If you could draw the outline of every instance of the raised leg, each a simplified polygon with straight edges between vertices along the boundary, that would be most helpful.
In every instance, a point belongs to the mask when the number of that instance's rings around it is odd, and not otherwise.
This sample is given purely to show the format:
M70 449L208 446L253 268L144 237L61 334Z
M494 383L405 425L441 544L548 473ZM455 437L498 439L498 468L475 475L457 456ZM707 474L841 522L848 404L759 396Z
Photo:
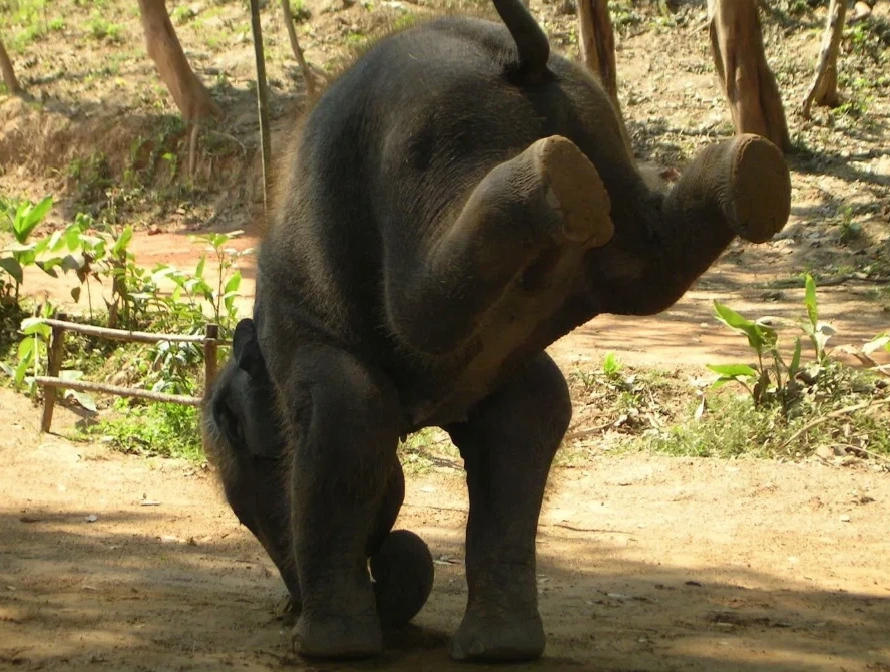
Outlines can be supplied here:
M296 652L309 657L339 658L366 657L382 652L382 633L367 565L370 542L380 524L377 519L393 472L400 429L397 392L385 376L346 353L326 346L305 346L296 351L291 369L277 382L293 443L294 459L291 476L291 506L294 552L302 597L302 612L293 632Z
M571 419L571 404L568 389L561 371L546 353L541 353L513 375L491 395L472 409L466 422L450 425L447 429L465 461L470 502L466 541L466 567L469 596L465 615L451 645L451 657L461 660L514 661L535 659L544 652L545 636L537 605L536 564L535 542L541 505L551 462Z
M392 266L386 269L386 300L391 324L406 343L426 353L439 354L455 350L472 335L481 315L501 297L511 281L529 271L527 281L538 288L548 286L548 271L559 265L564 256L606 244L615 232L609 216L610 202L596 169L581 151L566 137L553 136L539 140L515 157L496 166L478 184L442 236L429 242L427 246L410 254L392 255Z

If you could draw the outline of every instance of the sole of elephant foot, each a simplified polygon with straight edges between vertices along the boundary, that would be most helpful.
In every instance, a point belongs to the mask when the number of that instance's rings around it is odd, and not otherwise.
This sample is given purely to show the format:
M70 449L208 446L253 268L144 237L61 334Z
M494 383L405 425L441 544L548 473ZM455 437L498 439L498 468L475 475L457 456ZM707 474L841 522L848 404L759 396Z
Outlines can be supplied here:
M768 241L786 225L791 212L791 186L790 173L783 154L772 142L758 135L748 134L737 138L733 151L732 187L733 191L731 219L734 223L738 234L748 242L761 243Z
M356 616L342 617L315 617L309 618L303 613L292 631L292 640L295 653L307 659L330 660L351 660L373 658L381 655L383 651L382 630L376 612L367 612Z
M550 207L559 213L562 223L561 235L570 243L588 248L600 247L608 243L614 236L614 226L610 216L611 205L608 194L596 169L590 161L572 141L562 136L550 136L534 143L531 148L536 167L543 180L546 201Z
M465 616L462 623L450 644L450 656L453 660L468 662L524 662L536 660L542 656L546 645L546 639L542 623L539 615L525 617L487 618L479 611L470 611Z

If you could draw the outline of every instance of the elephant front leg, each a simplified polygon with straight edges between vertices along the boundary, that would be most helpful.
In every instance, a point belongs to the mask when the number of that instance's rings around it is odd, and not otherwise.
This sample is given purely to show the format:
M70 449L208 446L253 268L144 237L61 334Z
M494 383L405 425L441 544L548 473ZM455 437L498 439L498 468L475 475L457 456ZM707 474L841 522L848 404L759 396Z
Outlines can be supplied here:
M459 660L498 661L536 660L543 653L546 641L537 601L535 540L542 501L551 462L571 419L571 404L567 387L561 372L549 356L542 353L515 373L509 380L471 410L468 421L446 427L465 460L470 501L466 541L466 569L469 594L465 616L452 642L451 656Z
M278 384L286 413L295 456L291 470L291 510L294 555L303 607L293 633L296 652L308 657L331 658L358 658L376 655L382 652L382 632L367 564L370 547L382 542L401 501L400 482L387 497L387 489L393 478L400 419L396 389L383 375L346 353L324 346L305 345L294 352L292 370L284 373Z
M615 232L609 214L609 198L595 168L574 143L560 135L537 140L519 155L494 167L477 185L453 222L409 253L402 249L390 253L385 278L386 304L391 326L406 344L432 356L456 351L475 333L491 307L504 298L505 292L523 295L505 299L522 307L529 296L560 282L557 275L569 276L564 260L573 257L572 276L584 251L606 244Z

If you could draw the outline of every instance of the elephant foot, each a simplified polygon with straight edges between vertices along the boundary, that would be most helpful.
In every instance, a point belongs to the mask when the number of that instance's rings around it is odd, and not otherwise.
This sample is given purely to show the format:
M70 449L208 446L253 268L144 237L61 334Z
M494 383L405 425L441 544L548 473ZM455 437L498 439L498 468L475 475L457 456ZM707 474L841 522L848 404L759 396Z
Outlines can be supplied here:
M502 609L486 610L483 606L474 606L469 607L460 626L451 643L450 655L453 660L473 662L519 662L539 659L545 650L546 639L540 615L535 609L532 614Z
M294 651L299 655L311 659L328 659L337 660L369 658L379 656L383 650L381 625L375 610L368 610L357 615L347 616L308 615L304 612L300 617L292 633Z
M544 196L548 206L559 213L562 224L559 234L567 243L587 247L600 247L609 242L614 235L614 226L610 218L610 200L598 172L590 161L572 141L562 136L555 135L537 141L526 151L530 153L536 169L544 184Z
M420 537L406 530L396 530L388 535L377 552L370 558L370 569L375 582L374 587L377 609L382 627L386 629L398 627L406 624L422 609L428 598L432 589L434 577L434 563L428 547Z
M772 142L758 135L747 134L730 141L729 147L731 166L730 180L731 190L728 218L733 228L743 239L755 243L766 242L782 229L790 216L791 204L791 185L789 169L782 153Z

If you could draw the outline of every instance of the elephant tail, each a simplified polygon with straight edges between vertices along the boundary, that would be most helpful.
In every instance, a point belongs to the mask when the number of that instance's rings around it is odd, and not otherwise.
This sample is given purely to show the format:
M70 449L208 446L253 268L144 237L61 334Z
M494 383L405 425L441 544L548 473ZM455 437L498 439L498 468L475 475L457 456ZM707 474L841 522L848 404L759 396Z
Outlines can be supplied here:
M527 7L523 4L522 0L492 0L495 8L511 35L517 47L519 57L518 70L523 82L540 81L547 72L547 64L550 53L550 46L547 36Z

